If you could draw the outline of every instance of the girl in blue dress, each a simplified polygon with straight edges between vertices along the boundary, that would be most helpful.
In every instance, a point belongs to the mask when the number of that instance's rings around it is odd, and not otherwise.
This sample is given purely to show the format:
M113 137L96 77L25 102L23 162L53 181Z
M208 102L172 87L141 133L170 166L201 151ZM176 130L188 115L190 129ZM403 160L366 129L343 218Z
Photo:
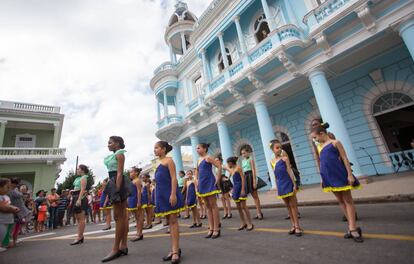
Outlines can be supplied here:
M190 169L186 174L187 178L184 183L183 192L185 195L185 202L186 208L192 212L193 218L193 225L189 227L191 228L197 228L202 226L202 225L197 207L197 206L196 183L193 177L193 173Z
M128 210L133 212L136 222L136 236L129 241L135 242L143 239L143 230L144 212L142 208L141 201L141 196L142 184L139 175L142 169L136 167L132 167L130 172L131 186L131 194L128 198Z
M180 263L181 251L179 247L179 227L176 215L185 209L182 195L179 191L176 175L176 167L172 158L166 156L173 148L171 145L164 141L158 141L154 147L154 153L159 159L159 164L155 172L156 189L156 193L155 197L156 201L156 217L165 217L169 223L169 226L172 244L171 250L169 254L162 259L165 261L171 260L171 263Z
M215 239L220 237L220 232L219 225L220 221L219 216L219 210L217 204L217 200L216 195L220 193L218 187L220 183L221 173L217 173L217 175L214 175L213 170L213 166L216 167L218 172L222 172L222 165L213 158L208 155L208 149L211 144L202 143L197 145L197 153L199 154L200 158L198 162L198 167L196 171L196 177L198 184L198 190L197 195L203 198L206 204L207 210L207 214L209 225L209 232L205 238L210 238Z
M106 227L102 229L103 231L110 230L111 228L111 211L112 207L110 202L109 199L108 195L104 192L108 179L104 179L102 182L101 188L100 209L101 210L103 211L105 219Z
M356 217L355 208L351 192L351 190L360 188L361 187L359 182L352 173L351 167L344 148L340 141L331 139L328 134L325 127L320 126L312 129L312 137L320 144L321 148L319 155L320 157L320 172L322 180L323 192L333 192L340 205L342 210L348 221L349 231L343 236L346 238L352 238L356 242L363 242L362 233L361 228L356 226Z
M292 227L289 232L290 236L294 234L298 237L302 236L303 230L300 228L298 216L298 211L296 195L297 187L296 189L295 177L293 172L291 166L289 159L287 155L283 150L280 141L276 140L272 140L270 143L270 147L274 154L275 158L271 161L272 169L273 167L276 180L277 190L278 194L278 198L283 199L284 202L288 210L288 212L292 225Z
M142 192L141 199L142 209L144 209L146 214L146 225L143 229L151 229L152 227L152 221L153 213L151 201L150 179L150 175L145 173L142 177L142 183L143 181L142 188Z
M249 231L253 230L254 226L251 221L251 216L246 204L247 199L246 192L246 180L241 167L237 163L238 157L231 157L227 159L228 170L233 181L232 198L236 204L242 224L238 230L240 231L245 229Z

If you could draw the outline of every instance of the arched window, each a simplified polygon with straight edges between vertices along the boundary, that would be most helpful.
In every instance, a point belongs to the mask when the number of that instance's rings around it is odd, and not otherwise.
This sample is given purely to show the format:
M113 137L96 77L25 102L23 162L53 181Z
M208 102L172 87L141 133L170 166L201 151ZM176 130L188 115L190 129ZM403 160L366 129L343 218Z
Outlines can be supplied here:
M399 107L410 103L413 102L413 99L407 95L402 93L396 92L393 92L385 94L384 95L377 99L373 105L373 112L374 116L379 115L387 111L392 109L399 108Z
M270 32L270 30L264 14L263 14L255 21L254 26L255 38L256 36L257 43L259 43L265 39L267 37Z
M223 59L221 52L218 55L218 64L219 72L221 73L224 69L225 67ZM226 53L229 66L232 65L232 60L230 52L228 48L225 48Z

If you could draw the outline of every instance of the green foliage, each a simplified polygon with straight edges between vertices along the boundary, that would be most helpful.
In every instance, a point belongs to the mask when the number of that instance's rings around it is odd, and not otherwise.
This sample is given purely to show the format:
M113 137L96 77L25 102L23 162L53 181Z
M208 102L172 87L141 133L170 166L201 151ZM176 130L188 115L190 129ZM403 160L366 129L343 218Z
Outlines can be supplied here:
M60 194L62 190L66 190L67 189L72 190L73 188L73 183L78 176L71 170L66 177L64 182L62 183L58 183L57 186L57 190ZM91 189L94 184L95 180L94 179L95 177L92 170L90 170L88 176L87 181L87 185L86 189L89 190Z

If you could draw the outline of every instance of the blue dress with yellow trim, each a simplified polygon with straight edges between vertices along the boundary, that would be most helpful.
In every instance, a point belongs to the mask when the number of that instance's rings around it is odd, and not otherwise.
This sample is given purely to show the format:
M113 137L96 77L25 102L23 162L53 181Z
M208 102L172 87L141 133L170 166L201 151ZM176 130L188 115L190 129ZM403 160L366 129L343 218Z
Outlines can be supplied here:
M113 208L112 207L110 202L108 198L108 201L106 205L105 202L107 195L105 192L102 192L100 200L100 210L109 209Z
M137 189L136 185L132 182L130 184L131 193L128 197L127 201L128 205L127 209L130 211L138 210L137 209Z
M155 202L155 188L151 193L151 203L152 207L155 207L156 203Z
M356 180L352 186L348 184L348 173L344 164L340 157L338 149L331 143L327 144L329 145L324 146L320 152L320 172L322 179L323 192L333 192L344 191L361 188L359 181L353 176Z
M151 201L149 201L148 192L148 187L145 183L144 185L141 193L141 207L144 209L150 207L152 207Z
M198 169L198 190L197 195L200 197L205 197L217 194L221 193L220 192L216 185L216 179L214 174L213 173L212 168L212 164L207 162L204 158L199 164Z
M283 159L279 159L275 164L271 163L274 169L274 173L276 178L276 183L278 195L277 197L281 199L284 198L289 197L294 195L294 188L292 180L289 175L287 169L286 163Z
M235 201L233 202L239 203L240 201L247 200L246 194L243 196L241 196L242 184L242 180L241 176L239 172L235 172L232 176L233 180L232 199Z
M176 197L177 197L175 206L171 206L170 202L171 188L171 176L168 167L160 164L155 171L156 189L155 200L156 198L156 208L155 217L163 217L172 214L177 214L185 209L184 204L183 197L177 184L176 191Z
M187 186L186 199L186 204L187 208L192 208L197 206L197 202L196 191L194 182L192 182Z

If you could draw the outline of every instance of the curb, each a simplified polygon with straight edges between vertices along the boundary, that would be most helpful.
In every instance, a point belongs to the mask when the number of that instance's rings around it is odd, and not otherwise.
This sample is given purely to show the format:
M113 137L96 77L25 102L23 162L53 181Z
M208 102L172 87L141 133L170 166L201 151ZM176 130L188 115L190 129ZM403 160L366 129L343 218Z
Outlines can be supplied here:
M371 197L358 198L354 198L354 204L370 204L385 203L408 202L414 201L414 193L412 194L400 194L383 196ZM313 206L321 206L334 205L338 205L338 202L335 200L327 200L323 201L310 201L298 202L298 207ZM262 204L261 209L281 208L287 207L281 203L277 203L273 204ZM248 205L248 209L256 209L255 205ZM222 209L222 205L218 208ZM232 208L233 209L233 205Z

